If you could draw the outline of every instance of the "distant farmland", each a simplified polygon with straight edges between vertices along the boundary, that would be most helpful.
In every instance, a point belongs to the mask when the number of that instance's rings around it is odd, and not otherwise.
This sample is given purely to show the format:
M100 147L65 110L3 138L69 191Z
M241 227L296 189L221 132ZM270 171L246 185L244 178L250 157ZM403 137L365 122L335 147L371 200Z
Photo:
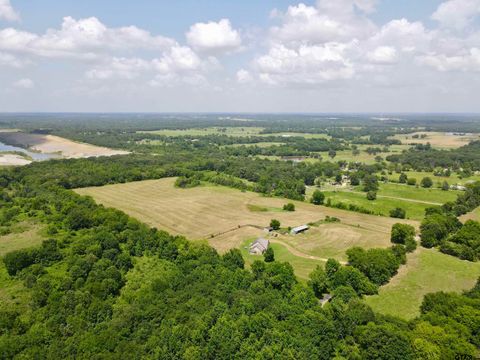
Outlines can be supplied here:
M280 235L276 240L289 246L302 254L319 258L335 257L341 260L345 259L345 250L352 246L379 247L386 247L390 245L389 240L391 226L399 220L384 217L367 215L298 202L294 202L297 209L294 213L282 211L282 206L289 201L285 199L265 197L255 193L241 191L224 187L207 185L190 189L174 188L174 178L151 180L89 188L77 189L76 193L92 196L96 201L109 207L115 207L152 226L195 240L205 239L221 252L234 247L241 247L246 240L265 235L262 228L268 226L271 219L275 218L281 221L282 227L295 226L323 220L327 215L338 217L342 221L338 223L320 223L305 234L296 236L288 235ZM418 225L415 221L410 223Z

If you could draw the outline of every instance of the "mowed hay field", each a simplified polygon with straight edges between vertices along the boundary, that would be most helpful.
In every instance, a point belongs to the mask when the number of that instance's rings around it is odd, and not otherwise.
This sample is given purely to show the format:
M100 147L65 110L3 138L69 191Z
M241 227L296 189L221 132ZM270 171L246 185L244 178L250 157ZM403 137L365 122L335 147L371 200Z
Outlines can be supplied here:
M399 220L389 218L362 214L298 202L293 202L296 206L296 212L287 212L282 210L283 205L290 201L285 199L264 197L256 193L241 191L220 186L209 185L188 189L181 189L174 187L175 178L159 179L75 190L79 194L92 196L96 201L109 207L115 207L151 226L163 229L173 234L183 235L192 240L207 239L210 244L222 252L234 247L240 247L246 240L266 235L261 228L268 226L272 218L278 219L284 227L300 225L323 220L327 215L339 218L341 223L322 223L302 235L280 235L275 240L284 243L304 255L322 258L333 256L343 259L345 251L351 246L360 245L369 247L388 246L391 226ZM417 222L409 222L416 226Z
M476 140L480 140L480 134L472 134L458 135L450 133L438 132L415 132L417 133L405 134L398 134L392 137L399 140L404 144L408 144L415 143L425 144L430 143L432 147L446 149L453 148L457 148L466 145L470 142ZM423 134L427 136L424 138L413 138L414 135L421 135Z
M480 274L480 264L461 260L455 257L443 254L434 249L418 248L415 252L407 256L407 264L401 267L398 274L386 285L381 287L378 295L367 297L366 302L376 311L383 314L393 315L406 319L411 319L420 314L418 310L425 294L440 291L453 292L459 292L471 289L475 284Z

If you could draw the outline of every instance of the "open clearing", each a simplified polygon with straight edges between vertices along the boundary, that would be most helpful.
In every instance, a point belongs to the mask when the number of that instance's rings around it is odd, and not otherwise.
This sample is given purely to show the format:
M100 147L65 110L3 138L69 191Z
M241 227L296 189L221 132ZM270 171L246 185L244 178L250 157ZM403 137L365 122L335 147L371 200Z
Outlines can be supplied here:
M434 187L441 187L442 183L446 181L451 185L456 185L454 184L462 185L466 184L470 182L480 181L480 175L474 175L470 177L466 178L461 178L456 174L452 173L450 177L442 176L435 176L430 172L426 172L408 171L404 173L409 177L407 178L414 178L417 180L417 184L420 184L421 180L425 177L430 177L434 183ZM395 173L387 175L389 181L398 182L400 174Z
M388 246L391 226L399 220L389 218L367 215L292 201L296 207L296 212L281 211L282 206L290 200L264 197L256 193L241 191L220 186L207 185L190 189L180 189L174 187L175 178L160 179L80 189L75 190L79 194L92 196L99 203L119 209L151 226L166 230L173 234L179 234L193 240L207 239L209 243L221 252L236 247L241 247L246 240L266 235L262 228L268 226L272 218L278 219L284 227L292 227L322 220L328 215L339 218L341 223L320 223L318 227L312 227L305 235L280 235L273 239L282 242L307 256L322 258L333 256L343 260L345 251L352 246L359 245L368 247L377 246ZM414 226L419 223L411 222Z
M430 143L432 147L448 149L451 148L457 148L466 145L470 142L476 140L480 140L480 134L465 134L463 135L450 133L438 132L415 132L417 133L405 134L398 134L392 137L399 140L404 144L409 144L416 143L425 144ZM427 136L423 138L413 138L414 135L418 135L421 136L422 134Z
M398 274L386 285L381 287L378 295L367 297L366 301L376 312L397 316L406 319L412 319L419 314L419 308L425 294L438 291L457 292L471 289L480 275L480 263L473 263L443 254L433 249L418 248L416 252L408 255L407 260L407 265L401 267Z
M476 209L460 217L460 219L462 222L466 222L468 220L480 221L480 207L477 207Z
M315 269L317 265L323 265L325 262L298 256L292 254L284 245L277 243L270 243L273 249L275 254L275 260L282 262L288 262L291 264L295 271L296 276L302 281L307 281L310 273ZM263 257L259 256L251 255L246 248L250 244L250 240L246 240L243 244L241 251L244 258L247 267L250 267L252 263L256 260L263 260Z
M0 139L5 142L12 145L30 149L41 153L50 154L60 154L65 158L78 158L104 156L108 156L128 154L128 152L120 150L115 150L103 147L100 147L88 144L75 142L71 140L52 135L34 134L19 132L0 132Z
M385 216L389 216L389 211L397 207L400 207L406 210L408 219L420 220L424 219L425 209L432 206L438 206L450 201L454 201L460 192L458 191L444 191L437 189L427 189L404 185L403 184L381 183L377 195L377 199L373 201L366 199L366 193L362 192L360 187L352 187L338 188L330 186L323 187L322 190L326 195L326 199L330 198L333 203L341 202L361 206L378 214ZM307 194L311 194L315 188L308 188Z
M0 166L20 166L27 165L31 163L31 161L26 159L23 157L19 155L13 154L4 154L0 153Z
M12 251L39 245L45 238L42 234L42 229L39 225L28 222L22 222L14 225L10 234L2 236L0 236L0 257L4 256L7 253Z

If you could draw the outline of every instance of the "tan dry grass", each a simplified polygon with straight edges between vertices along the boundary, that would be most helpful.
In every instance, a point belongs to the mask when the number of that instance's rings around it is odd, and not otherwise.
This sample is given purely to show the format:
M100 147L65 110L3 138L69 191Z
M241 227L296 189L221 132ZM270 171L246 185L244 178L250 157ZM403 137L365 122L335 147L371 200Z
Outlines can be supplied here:
M474 140L480 140L480 134L463 135L455 135L442 132L415 132L417 133L405 134L396 134L393 138L401 140L402 144L407 144L416 143L425 144L430 143L433 147L442 148L457 148L466 145L470 142ZM415 139L411 136L416 135L420 135L425 133L428 137L421 139L422 138Z
M103 147L99 147L94 145L76 142L71 140L52 135L35 134L31 134L20 132L2 132L0 136L9 143L43 153L59 153L66 158L78 158L102 156L110 156L127 154L128 152L120 150L115 150Z
M311 230L311 234L303 235L309 240L302 244L295 244L295 236L283 235L282 240L311 255L320 254L323 245L334 249L327 253L338 254L343 253L346 246L373 244L380 246L388 242L391 226L399 220L389 218L367 215L299 202L295 202L296 212L271 211L261 212L253 212L248 209L249 204L271 209L280 208L289 201L285 199L264 197L252 192L244 192L220 186L205 186L189 189L174 188L175 178L159 179L89 188L77 189L77 193L91 196L99 203L119 209L151 226L163 229L173 234L183 235L192 240L206 239L221 252L237 246L249 238L264 235L263 230L245 227L247 224L265 228L273 217L282 222L282 227L295 226L322 220L328 215L341 219L341 224L326 224ZM214 236L230 230L225 235ZM406 221L417 226L416 222ZM372 240L366 240L370 236Z
M26 159L23 157L19 155L11 154L0 154L0 166L20 166L27 165L31 163L31 161Z

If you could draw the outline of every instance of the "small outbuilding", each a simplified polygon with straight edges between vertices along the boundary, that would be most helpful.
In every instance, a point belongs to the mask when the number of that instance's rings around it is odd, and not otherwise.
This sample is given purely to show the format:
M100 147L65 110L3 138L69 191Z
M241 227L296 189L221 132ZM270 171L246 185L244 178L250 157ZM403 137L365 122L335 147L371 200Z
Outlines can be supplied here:
M249 253L255 255L261 255L268 249L269 245L269 240L263 238L259 238L253 242L250 246L249 249Z
M309 229L309 226L307 225L303 225L291 229L291 234L295 235L300 233L304 232Z

